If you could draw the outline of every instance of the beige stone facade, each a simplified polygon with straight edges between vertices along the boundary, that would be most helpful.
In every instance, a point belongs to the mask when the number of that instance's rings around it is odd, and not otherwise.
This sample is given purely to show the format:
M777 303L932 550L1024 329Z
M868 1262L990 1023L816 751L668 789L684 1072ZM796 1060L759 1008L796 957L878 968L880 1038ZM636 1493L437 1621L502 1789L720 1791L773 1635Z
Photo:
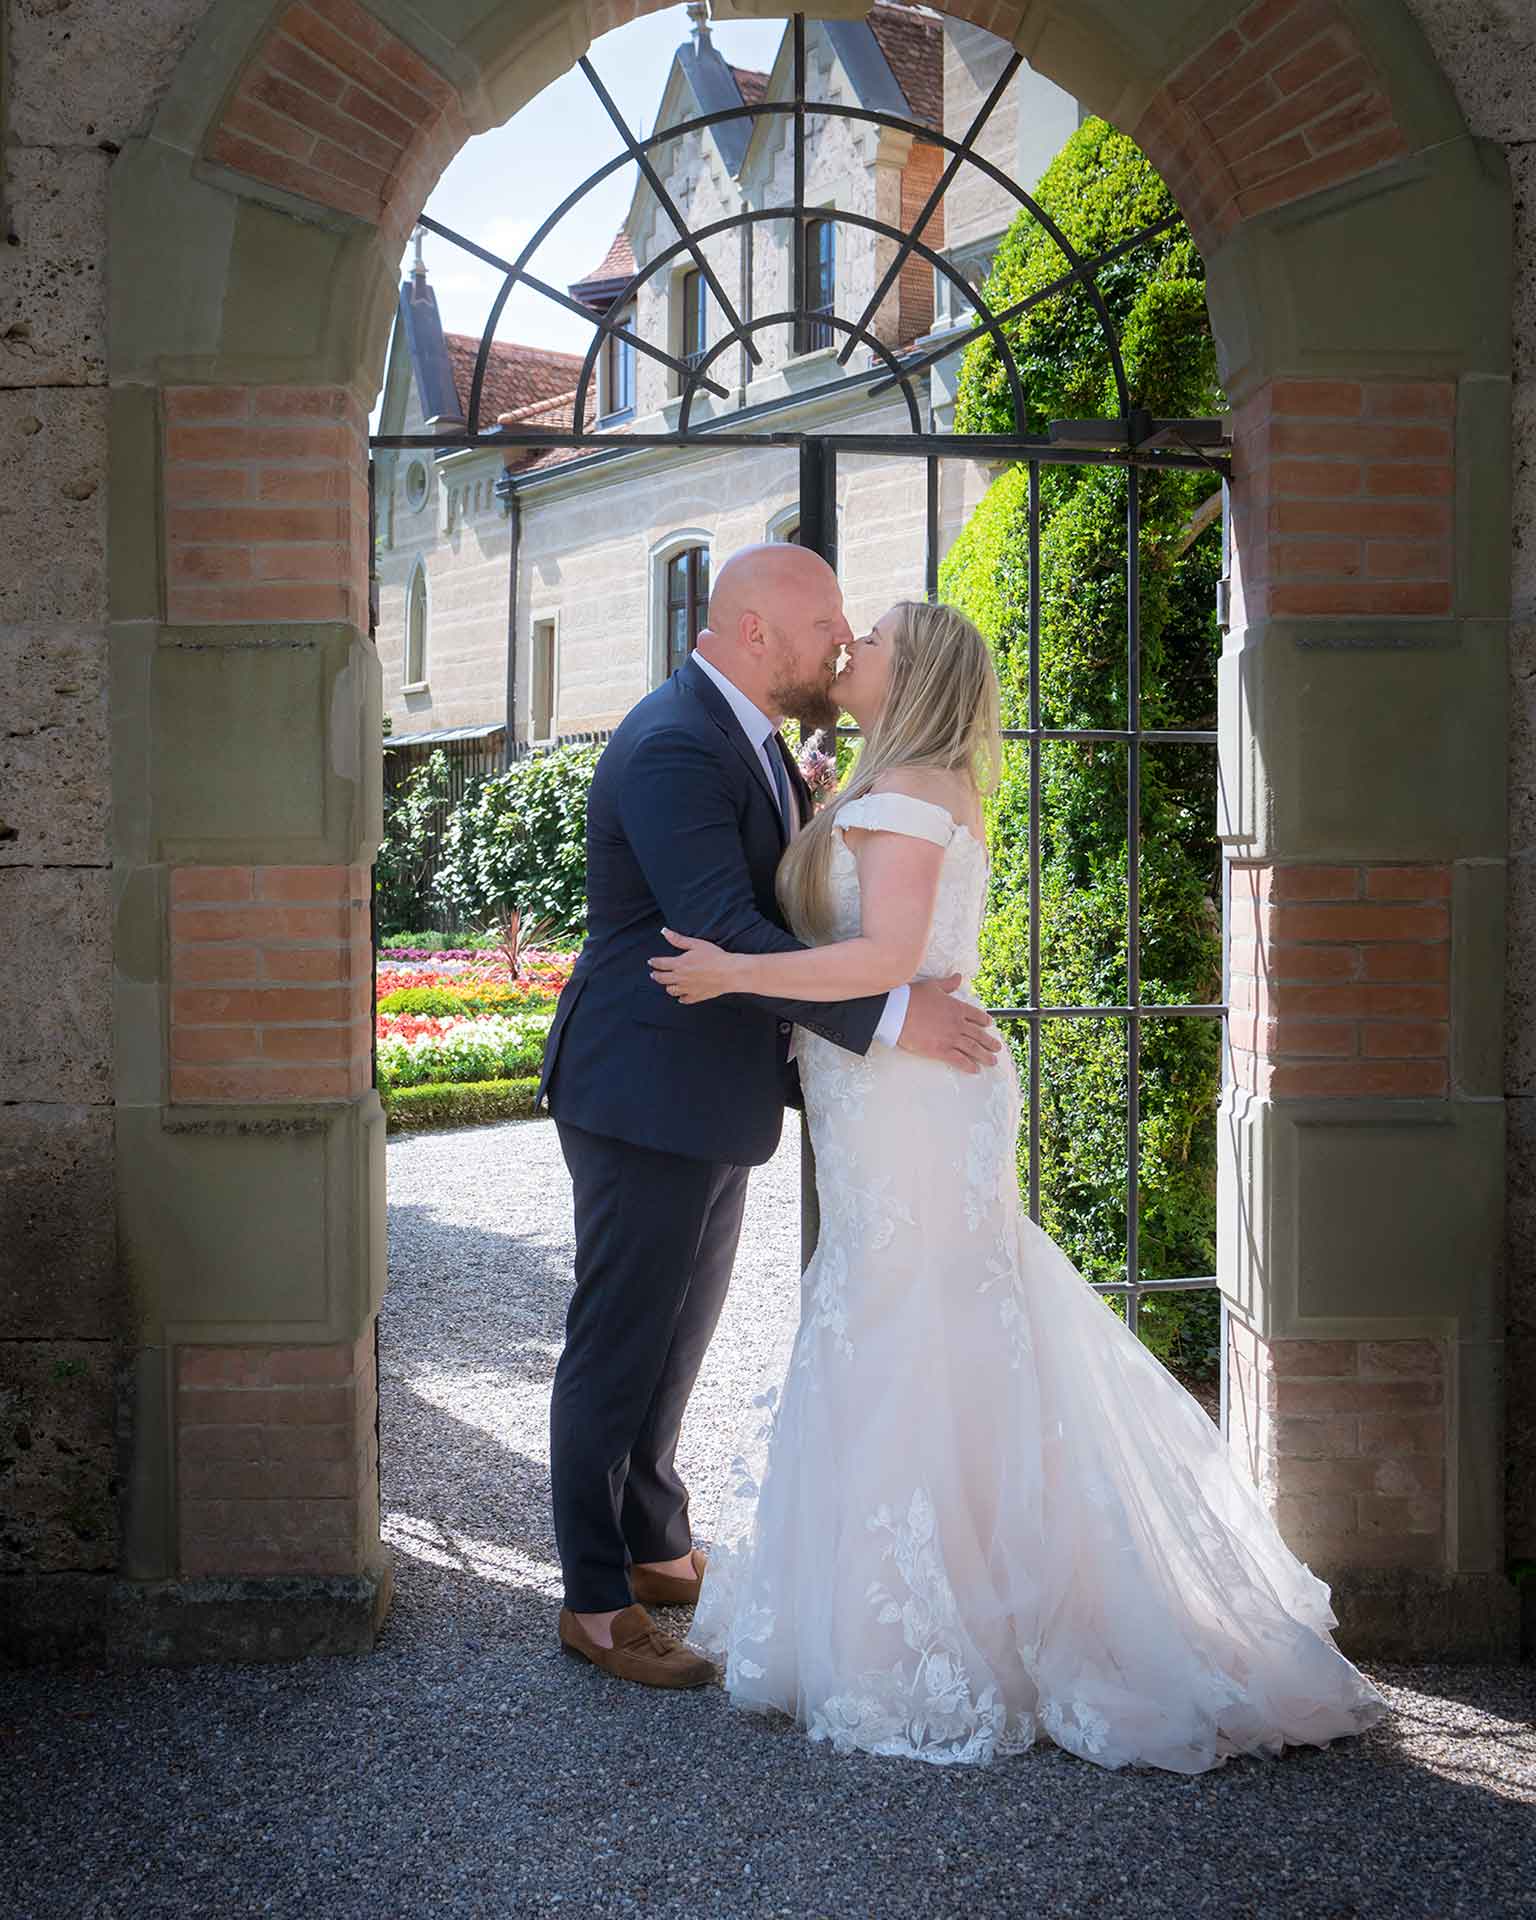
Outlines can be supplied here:
M522 462L510 472L518 503L512 694L517 745L542 737L545 711L554 737L605 731L665 675L664 572L671 556L699 544L718 562L742 545L781 537L799 519L795 453L687 451ZM491 452L380 453L380 654L386 711L396 738L503 725L507 712L513 528L501 459ZM1003 40L960 23L936 21L921 34L897 19L888 57L872 32L850 47L815 21L807 27L807 95L858 108L873 98L908 115L942 105L943 131L962 137L1012 51ZM911 415L898 393L873 403L847 373L873 366L873 349L858 346L846 371L832 346L798 354L786 325L754 332L760 364L733 345L710 364L730 397L697 396L693 424L771 409L774 428L880 434L909 432ZM897 598L923 596L926 487L921 461L844 455L838 476L839 564L850 620L862 631ZM826 116L810 121L805 204L909 228L948 156L904 133ZM783 204L793 193L789 122L756 122L739 155L708 130L685 135L665 150L665 185L694 230L749 209ZM1030 185L1080 116L1075 100L1024 66L998 102L979 150ZM774 220L706 240L704 253L743 314L769 315L791 304L788 223ZM962 205L962 274L978 283L1018 204L995 181L964 167L925 236L947 256L952 203ZM935 310L960 317L963 294L927 261L913 259L876 309L870 329L889 346L931 348ZM894 258L895 241L845 223L836 235L836 311L857 318ZM682 253L640 286L635 331L675 355L680 350ZM392 343L379 432L407 435L427 428L401 312ZM638 357L634 409L616 420L643 433L669 432L679 424L678 376L659 361ZM640 269L675 247L676 232L656 196L641 184L622 235ZM940 546L947 549L991 475L978 463L955 460L941 474ZM958 354L915 382L923 426L947 427ZM656 126L676 125L701 111L681 54L665 80ZM413 581L425 577L428 667L422 679L407 678ZM788 35L771 75L744 77L752 96L786 99L792 86ZM604 360L595 367L598 424L612 420ZM539 699L553 633L553 701ZM711 302L710 340L721 339L727 322ZM887 97L904 83L918 100Z

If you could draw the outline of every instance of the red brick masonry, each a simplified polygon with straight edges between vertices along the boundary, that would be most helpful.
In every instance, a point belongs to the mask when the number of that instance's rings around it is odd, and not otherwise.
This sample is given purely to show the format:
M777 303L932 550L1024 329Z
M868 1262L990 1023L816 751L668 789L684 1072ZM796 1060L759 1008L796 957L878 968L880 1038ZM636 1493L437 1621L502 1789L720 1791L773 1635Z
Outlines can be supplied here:
M347 388L326 387L172 387L164 393L164 464L167 619L174 624L342 620L367 630L367 422L361 402Z
M1172 189L1203 250L1211 251L1242 221L1348 180L1407 153L1408 147L1385 92L1341 8L1325 0L1260 0L1192 56L1154 97L1133 135Z
M355 0L300 0L284 9L259 47L209 137L207 157L274 187L383 226L398 246L443 168L469 137L456 94L444 77Z
M171 1098L173 1102L227 1102L348 1099L363 1093L371 1082L372 955L369 918L369 870L362 867L182 867L171 878Z
M1333 1096L1445 1096L1449 1090L1450 871L1448 866L1272 866L1234 863L1231 871L1229 1028L1235 1083L1270 1098Z
M1271 616L1446 616L1452 612L1452 561L1455 387L1449 382L1280 379L1267 384L1235 411L1233 512L1240 564L1241 611L1235 624Z
M1338 1567L1440 1567L1444 1562L1445 1352L1438 1341L1262 1340L1234 1314L1229 1317L1228 1396L1231 1444L1271 1503L1286 1543L1319 1574Z
M176 1417L179 1566L183 1576L344 1575L359 1572L365 1549L377 1532L376 1380L372 1326L353 1344L316 1346L180 1347L177 1352Z

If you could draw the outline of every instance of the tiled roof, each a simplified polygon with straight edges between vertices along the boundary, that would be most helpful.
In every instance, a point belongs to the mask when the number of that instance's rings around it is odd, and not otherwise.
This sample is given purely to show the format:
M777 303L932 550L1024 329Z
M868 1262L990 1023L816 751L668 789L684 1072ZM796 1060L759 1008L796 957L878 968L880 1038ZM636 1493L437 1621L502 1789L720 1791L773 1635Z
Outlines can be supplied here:
M761 71L731 67L744 105L756 105L765 98L770 75Z
M504 413L518 411L551 396L574 391L583 356L493 340L486 368L480 411L483 424ZM467 419L474 367L480 343L476 336L445 333L444 341L463 416Z
M575 392L574 383L569 391L533 404L518 411L505 413L499 417L498 424L554 428L570 428ZM546 449L509 449L509 467L519 475L563 464L583 456L583 449L558 447ZM589 383L585 410L584 429L591 429L596 418L597 380Z
M584 289L603 290L615 282L626 282L636 272L636 261L627 230L621 226L602 261L592 270L566 289L574 299L584 299Z
M867 17L868 24L912 110L912 117L938 130L943 130L943 41L941 24L903 7L876 4Z

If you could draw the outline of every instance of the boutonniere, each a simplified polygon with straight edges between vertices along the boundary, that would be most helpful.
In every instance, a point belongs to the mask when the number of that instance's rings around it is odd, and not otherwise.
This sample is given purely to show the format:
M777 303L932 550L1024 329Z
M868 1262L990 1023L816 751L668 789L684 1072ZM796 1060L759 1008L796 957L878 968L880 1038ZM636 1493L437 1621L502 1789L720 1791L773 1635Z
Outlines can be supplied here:
M809 734L802 746L798 758L798 767L812 798L813 805L819 809L835 792L838 782L836 750L828 751L829 735L823 731Z

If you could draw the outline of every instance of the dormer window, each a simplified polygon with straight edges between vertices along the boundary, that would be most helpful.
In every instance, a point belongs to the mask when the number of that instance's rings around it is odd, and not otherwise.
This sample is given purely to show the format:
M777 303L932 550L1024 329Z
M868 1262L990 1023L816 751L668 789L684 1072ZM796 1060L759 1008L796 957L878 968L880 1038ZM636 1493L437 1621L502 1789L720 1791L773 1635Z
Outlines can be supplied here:
M683 274L679 291L681 314L681 326L679 356L691 369L700 366L708 351L708 302L707 290L702 272L695 268ZM679 376L679 392L682 383Z
M631 342L609 333L605 342L604 365L604 415L610 417L632 412L635 404L635 348ZM635 325L635 309L630 307L613 316L616 324L632 332Z
M832 219L817 217L806 221L804 229L804 294L801 304L806 315L795 324L795 351L801 354L817 351L832 346L834 330L826 321L817 317L835 311L835 228Z

